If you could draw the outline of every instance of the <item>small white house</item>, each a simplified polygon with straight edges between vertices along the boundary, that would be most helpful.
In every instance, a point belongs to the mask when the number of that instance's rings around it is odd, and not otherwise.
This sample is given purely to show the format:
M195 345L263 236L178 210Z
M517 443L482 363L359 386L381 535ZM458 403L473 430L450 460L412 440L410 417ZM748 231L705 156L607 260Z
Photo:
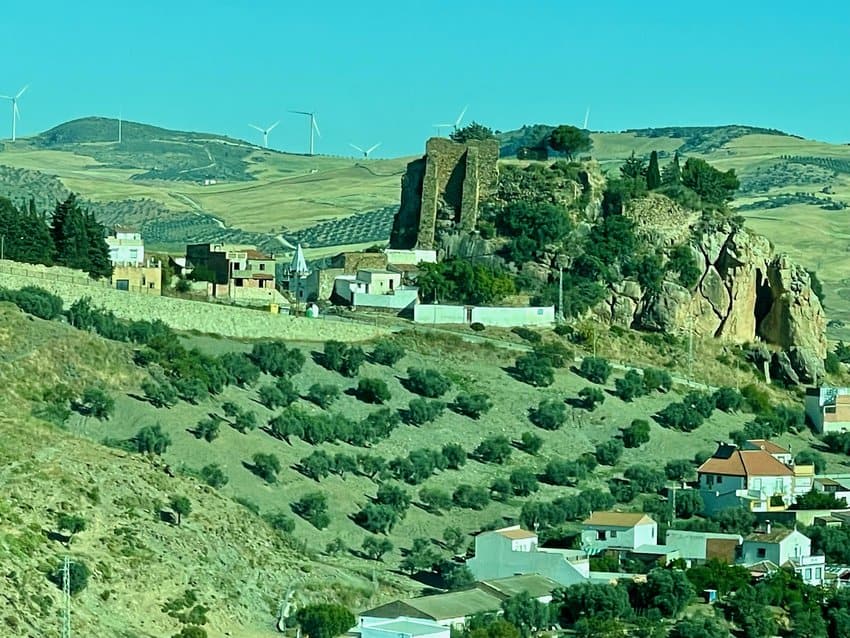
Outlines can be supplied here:
M607 549L617 549L634 551L643 546L655 546L658 542L658 536L657 523L647 514L637 513L606 511L594 512L582 522L581 545L591 551L599 551Z
M735 561L740 547L743 541L743 537L736 534L718 533L669 529L666 534L666 545L679 551L679 556L690 564L701 564L712 559L720 560L725 563L731 563Z
M388 270L372 269L359 269L357 270L355 283L351 285L351 293L356 292L373 295L389 294L401 286L401 274L396 272L392 272Z
M136 229L128 227L116 226L113 230L112 234L106 238L106 242L109 249L110 256L110 260L113 265L129 265L142 266L145 262L144 244L140 232Z
M367 622L361 622L356 630L360 633L361 638L450 638L450 628L427 619L404 617L399 617L392 619L371 619Z
M806 416L813 426L814 430L819 433L841 432L850 430L850 388L842 387L814 387L806 389L805 406Z
M475 537L475 555L467 561L467 566L477 581L487 581L528 574L537 574L562 585L568 586L586 581L589 575L589 562L584 552L576 550L548 548L539 548L537 534L515 525L497 530L482 533Z
M825 573L825 558L821 555L811 555L811 540L796 529L772 529L768 522L765 531L748 535L743 541L739 563L745 565L749 565L769 561L781 567L790 566L808 585L823 585Z

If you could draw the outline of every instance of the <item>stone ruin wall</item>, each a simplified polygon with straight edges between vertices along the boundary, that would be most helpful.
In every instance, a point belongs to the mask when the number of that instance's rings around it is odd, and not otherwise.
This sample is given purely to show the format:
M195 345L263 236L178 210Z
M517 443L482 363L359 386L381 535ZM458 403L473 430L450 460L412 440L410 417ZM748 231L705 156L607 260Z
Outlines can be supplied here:
M498 180L499 145L497 140L470 141L466 143L458 143L446 138L430 138L426 144L426 157L410 163L402 180L402 202L396 219L391 242L392 247L435 249L438 212L443 204L454 211L454 224L459 230L470 231L475 228L480 202L495 192Z

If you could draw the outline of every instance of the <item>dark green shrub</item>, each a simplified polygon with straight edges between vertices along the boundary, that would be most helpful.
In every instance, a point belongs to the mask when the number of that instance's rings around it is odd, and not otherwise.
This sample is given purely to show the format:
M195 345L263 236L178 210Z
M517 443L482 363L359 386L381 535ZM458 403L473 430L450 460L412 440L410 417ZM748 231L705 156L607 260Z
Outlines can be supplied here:
M826 461L822 454L814 450L807 449L801 451L796 455L794 460L797 465L813 465L816 474L823 474L826 470Z
M533 354L526 354L517 358L515 364L515 374L518 379L530 385L537 387L546 387L550 385L554 382L554 371L549 359L539 357Z
M92 386L85 388L79 401L75 406L78 412L86 416L90 416L102 421L108 419L114 410L115 403L113 398L108 395L104 390L98 387Z
M320 530L326 528L330 523L330 518L328 514L327 499L323 493L319 492L311 492L306 494L300 499L291 505L293 512L307 521Z
M284 534L288 534L294 531L295 527L295 520L290 516L280 511L276 511L265 514L262 518L275 530Z
M666 392L672 388L672 378L669 372L665 370L657 368L646 368L643 372L643 377L644 387L647 392L658 391Z
M641 493L653 493L658 492L663 489L666 483L666 477L664 472L655 469L647 465L637 464L627 468L624 473L624 477L630 481Z
M249 469L259 477L268 483L275 483L277 479L277 473L281 470L281 465L277 456L273 454L261 453L255 453L252 458L252 464Z
M309 389L307 395L308 400L320 407L326 409L332 405L335 400L339 397L340 392L338 386L331 384L314 383Z
M466 464L467 454L464 448L460 444L454 443L444 444L441 450L441 453L446 461L448 469L458 469Z
M80 560L73 560L69 562L69 589L72 596L76 595L81 592L87 587L90 575L90 571L85 563ZM49 575L48 579L61 590L64 584L64 574L63 565L61 562Z
M398 521L399 519L398 513L390 506L371 503L367 503L354 517L355 522L366 530L376 534L381 533L389 533Z
M622 456L624 448L623 442L618 439L611 439L597 445L595 451L595 457L600 464L612 466L616 464Z
M664 469L666 477L670 480L680 482L690 478L695 472L695 468L693 463L686 459L675 459L667 462Z
M583 359L578 372L585 378L593 383L600 384L606 383L612 371L611 366L607 360L601 357L588 356Z
M18 290L10 290L0 289L0 301L8 301L16 305L24 312L45 320L54 320L61 316L63 311L63 300L59 297L42 288L31 286L26 286Z
M485 508L491 499L488 490L482 487L478 487L467 484L460 484L454 491L452 495L453 503L458 507L466 509L481 510Z
M509 440L505 436L497 435L484 440L474 449L474 455L483 462L502 464L510 458L512 450Z
M161 455L166 452L171 443L171 439L167 434L163 432L159 424L142 427L133 438L133 442L138 452L143 453Z
M588 386L579 391L577 405L582 408L588 411L593 411L596 407L604 402L605 396L602 390L598 388Z
M544 481L553 485L564 486L574 485L578 481L587 477L588 473L587 467L579 461L562 459L552 459L547 464L544 469L542 477Z
M843 370L841 362L838 357L834 352L828 352L824 360L824 364L826 373L831 374L840 374Z
M534 344L540 343L542 340L542 336L537 332L525 327L518 326L511 329L511 332L528 342Z
M303 633L311 638L335 638L343 634L356 624L356 620L351 612L346 608L338 604L328 604L313 604L302 607L296 613L295 618Z
M432 369L414 368L412 367L407 370L408 377L404 383L405 387L412 392L428 398L439 398L449 390L451 386L451 381L445 376L436 370Z
M199 472L200 478L208 485L217 489L226 485L229 481L229 479L220 466L216 464L210 464L201 468Z
M382 379L374 378L365 378L360 380L354 392L358 399L366 403L381 404L389 400L391 396L390 392L386 384Z
M567 415L566 407L563 401L556 399L543 399L539 404L537 408L532 408L529 412L529 418L534 425L547 430L557 430L565 423Z
M648 421L641 419L634 419L628 427L623 429L623 443L626 448L636 448L645 443L649 442L650 438L650 425Z
M419 492L419 498L423 505L431 512L439 512L443 510L450 509L452 505L452 496L446 491L439 488L432 488L424 487Z
M371 354L371 360L377 364L392 367L405 356L406 352L404 347L394 341L386 339L380 341L375 345Z
M509 476L509 482L511 487L512 493L518 496L527 496L539 490L538 480L534 472L527 468L516 468Z
M738 390L727 386L724 386L717 389L713 396L714 403L717 409L727 413L738 412L745 404L744 398Z
M435 420L443 413L445 406L443 402L436 400L430 400L418 398L411 399L408 405L408 409L405 415L405 421L409 424L419 426L424 425Z
M492 406L488 396L483 393L474 393L470 394L464 392L457 395L454 402L451 407L457 413L474 419L478 418L489 411Z
M478 332L483 331L485 330L485 326L483 323L479 322L474 322L470 324L470 328L474 331Z
M557 341L548 341L546 342L533 345L533 353L537 356L546 359L553 368L566 368L574 359L574 351Z
M249 357L258 368L264 372L277 377L290 377L300 372L305 362L305 357L302 351L296 347L290 348L283 342L275 341L255 343Z
M623 401L630 402L637 398L643 396L647 393L644 383L643 376L635 370L628 370L622 378L615 380L615 391L618 397Z
M513 491L509 480L503 477L496 477L491 484L489 489L493 500L502 501L502 502L506 501Z
M539 436L531 432L523 432L518 445L519 449L531 455L536 455L542 447L543 443L543 439Z
M362 550L365 555L372 560L381 561L384 554L385 554L393 549L393 543L388 539L372 535L364 538L362 545Z
M212 442L219 436L220 428L220 421L216 418L207 417L199 420L192 432L197 439L203 439L208 442Z

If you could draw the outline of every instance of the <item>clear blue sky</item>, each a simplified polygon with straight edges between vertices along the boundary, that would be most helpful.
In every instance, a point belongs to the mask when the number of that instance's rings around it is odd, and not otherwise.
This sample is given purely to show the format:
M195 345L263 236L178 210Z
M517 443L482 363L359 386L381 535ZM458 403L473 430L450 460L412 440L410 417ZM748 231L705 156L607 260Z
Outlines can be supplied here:
M467 117L504 131L529 123L582 123L586 106L591 106L590 128L603 131L656 126L738 123L778 128L810 138L850 143L850 47L850 3L837 1L637 2L507 1L503 0L410 2L297 0L231 2L182 0L134 2L85 0L74 2L7 2L0 44L0 95L31 85L21 101L20 134L29 135L79 116L123 114L125 118L172 128L215 132L260 141L247 123L263 125L282 119L270 142L277 149L304 151L307 143L307 119L286 113L288 109L315 110L323 137L317 143L319 153L349 154L349 141L362 146L383 142L376 156L419 154L434 123L453 120L466 103L470 105ZM10 109L0 102L0 136L9 137Z

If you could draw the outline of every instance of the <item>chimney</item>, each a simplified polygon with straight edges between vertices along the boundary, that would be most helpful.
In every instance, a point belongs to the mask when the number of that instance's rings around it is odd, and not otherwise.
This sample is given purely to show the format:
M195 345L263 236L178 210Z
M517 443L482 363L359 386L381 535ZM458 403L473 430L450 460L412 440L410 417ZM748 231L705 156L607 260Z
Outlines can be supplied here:
M765 534L770 534L771 532L771 522L770 520L766 520L764 525L765 529Z

